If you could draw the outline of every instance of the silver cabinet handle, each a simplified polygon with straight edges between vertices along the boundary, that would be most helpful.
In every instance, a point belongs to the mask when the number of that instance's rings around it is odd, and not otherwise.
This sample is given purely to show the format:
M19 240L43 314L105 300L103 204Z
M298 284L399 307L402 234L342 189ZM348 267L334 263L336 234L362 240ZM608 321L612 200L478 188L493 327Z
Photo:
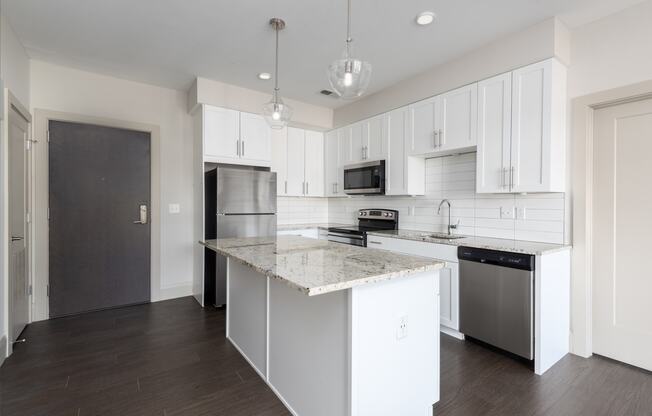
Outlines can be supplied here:
M306 182L306 192L304 193L309 194L309 182Z
M241 140L241 144L242 156L245 156L245 141L243 140Z
M338 192L338 183L336 183L338 182L334 183L335 189L335 194L339 193Z
M437 148L437 141L438 131L436 130L434 131L433 142L433 147L436 148Z
M367 242L371 244L382 245L382 242L376 241L369 241Z
M287 180L285 182L285 193L286 195L288 191L287 190L288 187Z
M132 222L135 224L147 224L148 220L148 209L146 204L141 204L139 207L139 220Z
M302 182L302 194L305 195L305 182Z
M23 237L15 236L11 236L11 242L20 241L24 239Z
M438 134L439 140L439 147L440 147L445 144L445 138L443 130L439 129L439 136Z

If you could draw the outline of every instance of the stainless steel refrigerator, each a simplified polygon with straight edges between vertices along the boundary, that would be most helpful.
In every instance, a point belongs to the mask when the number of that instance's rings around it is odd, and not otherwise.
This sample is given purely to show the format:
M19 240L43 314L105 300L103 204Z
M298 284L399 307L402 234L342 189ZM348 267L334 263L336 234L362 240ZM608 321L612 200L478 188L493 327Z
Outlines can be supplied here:
M276 235L277 221L276 211L277 205L277 181L275 172L265 171L250 167L237 168L233 167L219 167L205 173L206 227L206 238L266 237ZM205 286L208 290L214 286L214 299L208 299L218 306L226 304L226 258L215 254L215 263L206 255Z

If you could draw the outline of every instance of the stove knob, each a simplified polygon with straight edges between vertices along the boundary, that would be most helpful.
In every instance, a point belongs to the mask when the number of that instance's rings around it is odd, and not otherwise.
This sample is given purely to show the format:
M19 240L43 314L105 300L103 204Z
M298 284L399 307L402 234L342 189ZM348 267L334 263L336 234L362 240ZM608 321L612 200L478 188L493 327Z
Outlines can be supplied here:
M386 217L390 216L389 215L386 211L383 215Z

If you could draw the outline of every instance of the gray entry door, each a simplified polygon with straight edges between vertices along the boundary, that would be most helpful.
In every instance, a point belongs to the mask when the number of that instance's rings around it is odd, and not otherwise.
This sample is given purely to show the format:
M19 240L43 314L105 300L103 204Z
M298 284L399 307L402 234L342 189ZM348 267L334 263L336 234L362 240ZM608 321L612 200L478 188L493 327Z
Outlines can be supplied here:
M77 123L49 121L49 191L50 227L49 250L50 318L119 306L150 302L150 133Z

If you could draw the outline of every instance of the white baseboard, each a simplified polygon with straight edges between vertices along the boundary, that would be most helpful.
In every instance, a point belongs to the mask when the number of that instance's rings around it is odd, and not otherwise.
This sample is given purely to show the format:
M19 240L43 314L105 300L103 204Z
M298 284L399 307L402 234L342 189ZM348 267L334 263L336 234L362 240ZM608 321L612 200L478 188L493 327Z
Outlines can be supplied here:
M442 325L441 327L440 325L440 332L461 340L465 340L464 334L463 334L458 331L451 328L446 327Z
M4 361L7 357L8 348L8 344L6 336L2 336L2 338L0 338L0 365L1 367L4 362Z
M161 287L157 297L151 299L152 302L156 302L178 298L192 296L193 292L193 288L192 283L183 283L185 284L166 286L168 287Z

